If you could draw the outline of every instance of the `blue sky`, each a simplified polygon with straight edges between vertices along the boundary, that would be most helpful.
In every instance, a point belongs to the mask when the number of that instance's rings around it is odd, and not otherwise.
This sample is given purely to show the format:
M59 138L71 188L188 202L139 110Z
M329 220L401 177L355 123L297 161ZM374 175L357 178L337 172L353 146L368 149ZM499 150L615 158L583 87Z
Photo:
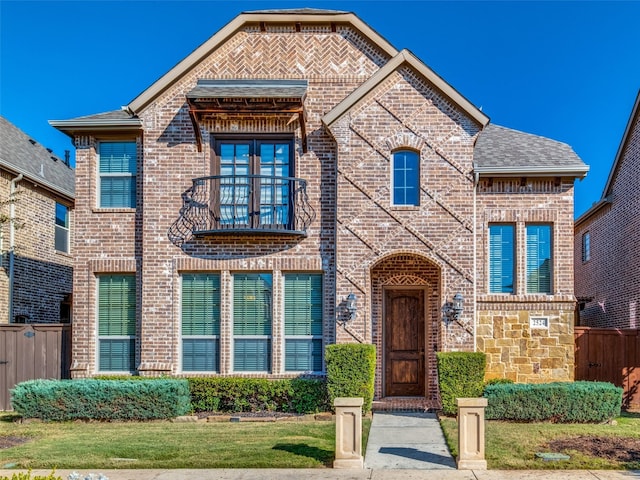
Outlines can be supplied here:
M407 48L491 118L493 123L567 142L592 169L585 180L576 183L576 216L584 212L594 201L599 201L640 85L640 1L579 2L397 1L279 1L58 1L0 0L0 114L61 157L66 149L74 150L69 139L48 125L48 120L69 118L113 110L125 105L242 11L305 7L352 11L398 49Z

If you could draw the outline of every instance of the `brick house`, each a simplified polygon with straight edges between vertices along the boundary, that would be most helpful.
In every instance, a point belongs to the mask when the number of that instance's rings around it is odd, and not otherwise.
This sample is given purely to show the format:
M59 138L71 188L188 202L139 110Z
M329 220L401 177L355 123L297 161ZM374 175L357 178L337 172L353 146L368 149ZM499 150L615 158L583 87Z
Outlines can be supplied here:
M75 245L73 377L85 377L101 372L136 372L142 375L235 375L281 377L322 373L324 345L339 342L365 342L377 345L376 397L413 396L437 400L435 351L480 349L488 353L488 375L524 381L569 380L573 375L573 329L575 304L572 261L573 181L588 169L568 145L491 124L488 117L410 52L396 49L352 13L304 9L242 13L121 110L50 123L73 138L77 149L77 237Z
M74 171L67 160L63 161L3 117L0 117L0 211L0 215L5 220L0 225L0 250L1 254L0 285L0 324L13 323L48 323L69 322L71 313L72 271L73 262L70 247L73 228L74 184Z
M575 291L580 305L579 325L592 327L640 328L640 218L638 214L640 210L640 95L639 91L610 172L601 199L575 221L574 237Z

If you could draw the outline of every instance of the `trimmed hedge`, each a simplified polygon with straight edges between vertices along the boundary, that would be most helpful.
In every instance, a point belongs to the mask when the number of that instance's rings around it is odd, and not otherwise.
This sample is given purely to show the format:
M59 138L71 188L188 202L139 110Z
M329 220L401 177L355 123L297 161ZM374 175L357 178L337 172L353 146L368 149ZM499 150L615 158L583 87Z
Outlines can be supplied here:
M214 377L210 378L188 378L193 412L251 412L272 411L296 413L315 413L319 411L326 411L328 405L325 380L300 378L275 380L232 377Z
M376 358L375 346L370 344L335 344L326 346L325 357L327 372L327 389L331 407L337 397L362 397L364 401L363 406L363 413L371 411L373 401Z
M39 418L46 420L62 421L79 419L112 420L145 420L174 418L186 414L190 411L190 402L189 387L186 380L174 379L155 379L151 381L137 380L107 380L84 379L80 380L32 380L18 384L11 392L13 409L26 418Z
M533 422L546 421L561 423L598 423L607 421L620 415L621 410L623 389L606 382L596 382L581 381L577 382L561 382L541 384L502 384L488 385L485 389L484 396L489 400L485 413L486 419L494 419Z
M443 412L446 415L455 415L457 411L456 399L480 397L483 393L486 364L486 354L479 352L436 352L437 359L438 379Z

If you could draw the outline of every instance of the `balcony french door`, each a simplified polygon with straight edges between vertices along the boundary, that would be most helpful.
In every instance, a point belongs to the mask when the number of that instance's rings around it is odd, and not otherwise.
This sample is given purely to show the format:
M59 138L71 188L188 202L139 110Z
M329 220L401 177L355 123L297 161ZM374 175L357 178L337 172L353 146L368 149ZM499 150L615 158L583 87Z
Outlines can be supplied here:
M213 173L221 176L219 190L211 193L219 228L246 229L275 228L288 228L291 218L292 207L289 175L292 168L292 141L283 139L253 139L243 140L218 140L215 145Z

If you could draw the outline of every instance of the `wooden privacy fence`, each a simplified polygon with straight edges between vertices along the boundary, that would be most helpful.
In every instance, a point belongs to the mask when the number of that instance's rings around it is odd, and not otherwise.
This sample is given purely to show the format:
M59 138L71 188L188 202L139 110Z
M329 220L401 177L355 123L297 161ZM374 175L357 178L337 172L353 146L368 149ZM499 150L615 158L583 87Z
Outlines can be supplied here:
M69 370L71 357L71 324L5 324L0 326L0 410L12 410L9 390L19 383L30 379L53 379L70 378Z
M575 380L604 381L609 382L624 388L623 405L627 408L640 408L640 329L626 330L580 327L575 327Z

